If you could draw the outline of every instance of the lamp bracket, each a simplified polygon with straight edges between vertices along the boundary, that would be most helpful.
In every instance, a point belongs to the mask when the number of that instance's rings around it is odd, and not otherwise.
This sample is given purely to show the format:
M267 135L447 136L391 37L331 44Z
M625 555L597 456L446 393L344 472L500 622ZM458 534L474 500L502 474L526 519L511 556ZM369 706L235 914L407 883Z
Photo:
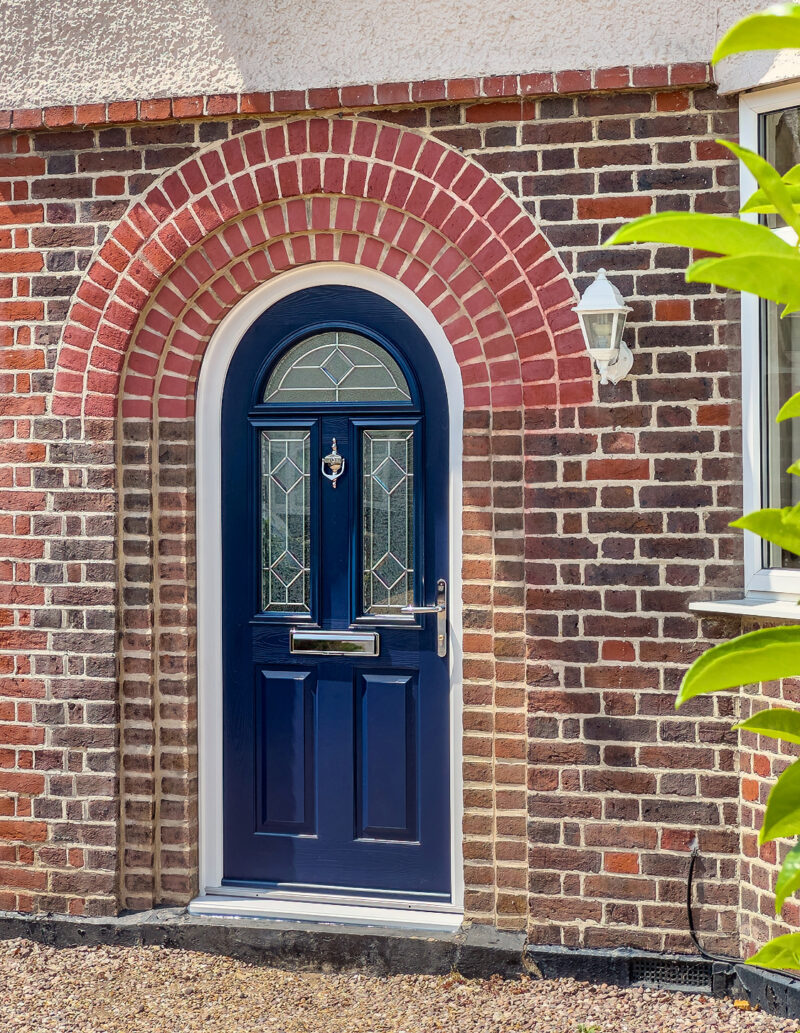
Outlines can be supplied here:
M619 349L616 360L613 364L601 359L596 359L596 364L601 378L599 383L604 384L610 382L615 384L627 376L633 366L633 355L630 349L624 341L620 341Z

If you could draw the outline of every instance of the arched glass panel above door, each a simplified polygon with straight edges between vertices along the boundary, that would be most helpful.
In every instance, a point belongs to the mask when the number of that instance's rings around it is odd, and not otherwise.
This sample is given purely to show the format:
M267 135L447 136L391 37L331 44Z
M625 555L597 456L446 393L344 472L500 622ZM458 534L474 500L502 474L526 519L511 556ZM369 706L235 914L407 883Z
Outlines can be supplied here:
M290 348L277 364L269 377L264 394L264 402L307 404L317 402L410 402L411 394L407 380L398 364L384 348L367 337L351 332L331 330L311 336Z

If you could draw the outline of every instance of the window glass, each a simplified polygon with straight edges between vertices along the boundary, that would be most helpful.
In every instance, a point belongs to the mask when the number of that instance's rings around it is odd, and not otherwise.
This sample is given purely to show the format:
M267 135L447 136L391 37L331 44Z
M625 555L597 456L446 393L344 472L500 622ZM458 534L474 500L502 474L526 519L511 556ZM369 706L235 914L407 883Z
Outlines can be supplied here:
M278 363L270 377L264 395L264 402L287 402L304 403L321 402L410 401L410 392L406 379L398 365L385 349L366 337L349 332L329 331L308 338L291 348Z
M764 117L765 147L765 158L783 175L800 162L800 106L767 113ZM766 222L773 228L786 226L784 222L778 215L769 215Z
M800 503L800 478L786 473L787 467L800 456L800 427L795 419L776 424L775 417L782 404L800 389L800 320L797 315L780 319L778 305L762 301L762 370L761 383L762 505L776 509ZM764 154L782 175L800 162L800 107L794 107L768 113L763 117ZM766 567L800 568L800 558L768 542L763 542L763 562ZM766 216L767 224L780 231L786 225L778 216Z
M762 481L764 506L778 508L795 505L800 502L800 478L785 471L800 456L800 420L786 420L779 424L775 422L775 417L781 406L790 396L800 390L800 317L792 316L780 319L776 304L764 303L765 370L762 379ZM764 566L800 568L800 558L768 542L764 542Z

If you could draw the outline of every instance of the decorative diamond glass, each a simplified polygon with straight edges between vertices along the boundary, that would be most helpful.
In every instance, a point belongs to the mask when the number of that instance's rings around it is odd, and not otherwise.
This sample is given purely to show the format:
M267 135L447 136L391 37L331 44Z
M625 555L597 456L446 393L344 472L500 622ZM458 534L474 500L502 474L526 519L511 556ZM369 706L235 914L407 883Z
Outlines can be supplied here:
M362 472L363 611L365 615L399 614L400 608L413 602L414 551L413 429L365 429L362 433Z
M408 384L399 366L384 348L362 335L341 331L328 331L307 338L289 349L276 366L269 378L264 395L264 402L297 403L326 402L406 402L411 399Z
M261 432L261 500L262 610L268 612L310 613L310 505L309 488L310 466L310 434L309 430L269 429Z

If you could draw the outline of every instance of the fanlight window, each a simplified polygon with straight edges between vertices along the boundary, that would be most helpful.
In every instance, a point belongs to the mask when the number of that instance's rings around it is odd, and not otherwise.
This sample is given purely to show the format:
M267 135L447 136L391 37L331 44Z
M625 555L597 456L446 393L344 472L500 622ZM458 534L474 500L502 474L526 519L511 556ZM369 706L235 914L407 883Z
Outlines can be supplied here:
M298 403L327 402L407 402L411 400L408 383L399 366L384 348L364 336L345 331L329 331L308 337L288 350L270 375L264 395L264 402Z

